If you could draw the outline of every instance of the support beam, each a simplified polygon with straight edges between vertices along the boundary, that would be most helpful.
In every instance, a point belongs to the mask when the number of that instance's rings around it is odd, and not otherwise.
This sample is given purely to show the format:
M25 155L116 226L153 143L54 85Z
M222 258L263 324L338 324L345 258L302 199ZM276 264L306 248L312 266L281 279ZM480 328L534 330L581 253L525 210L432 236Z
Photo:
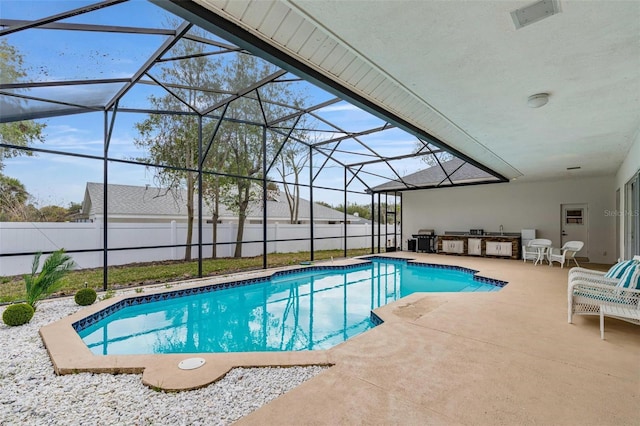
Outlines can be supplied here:
M344 256L346 259L348 248L347 250L348 239L347 232L348 234L347 213L347 205L348 201L347 192L348 183L347 178L347 170L345 167L343 170L344 185L344 189L343 193L344 197L344 211L343 216L344 224L343 222L344 236L343 235L344 243Z
M263 193L263 218L262 222L263 234L263 269L267 269L268 264L267 253L268 248L267 239L268 238L267 231L267 226L268 214L267 209L268 203L267 176L266 169L267 165L266 158L267 150L266 146L267 130L266 126L263 126L262 129L262 161L263 175L262 179Z
M109 148L108 139L108 111L104 111L104 129L103 152L103 232L103 291L108 291L108 214L109 210L108 197L108 146Z
M198 187L198 261L198 277L203 277L203 234L202 230L203 222L203 175L202 171L203 157L203 123L202 116L198 116L198 179L197 183Z
M127 1L128 0L107 0L101 2L67 11L66 12L33 21L29 21L22 24L13 26L0 31L0 36L4 36L27 29L37 27L57 21L66 19L97 10Z
M309 188L310 194L310 206L309 210L310 218L310 260L313 261L314 259L314 224L313 205L314 201L313 196L313 184L314 180L313 171L313 148L309 145L309 160L310 180L310 184Z
M287 73L288 72L284 70L280 70L275 72L255 83L239 91L235 94L215 104L207 109L203 111L203 115L206 115L226 104L238 99L262 86L266 85L279 77Z
M175 31L175 35L164 42L147 60L139 70L134 74L129 83L119 90L114 96L106 105L105 109L110 109L114 103L126 94L156 62L161 56L168 51L190 30L193 24L184 21Z

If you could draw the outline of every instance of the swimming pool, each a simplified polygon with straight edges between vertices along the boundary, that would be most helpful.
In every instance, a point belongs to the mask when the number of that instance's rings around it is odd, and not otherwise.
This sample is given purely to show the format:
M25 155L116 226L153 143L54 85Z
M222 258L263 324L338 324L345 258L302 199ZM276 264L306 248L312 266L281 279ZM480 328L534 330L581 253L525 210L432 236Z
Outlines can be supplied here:
M72 325L91 351L96 355L231 352L320 350L330 348L377 325L380 321L371 311L415 292L499 291L506 282L476 276L475 271L464 268L417 263L399 259L373 257L363 264L343 266L316 266L299 270L279 272L270 277L127 298Z

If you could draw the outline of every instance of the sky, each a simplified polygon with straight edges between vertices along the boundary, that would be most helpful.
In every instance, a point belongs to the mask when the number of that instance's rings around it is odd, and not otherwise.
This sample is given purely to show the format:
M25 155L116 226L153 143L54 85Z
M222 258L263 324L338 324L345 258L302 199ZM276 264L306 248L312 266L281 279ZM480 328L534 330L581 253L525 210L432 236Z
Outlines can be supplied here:
M103 34L95 32L30 29L2 37L24 54L24 66L29 72L29 81L44 82L131 77L165 38L157 35ZM87 182L103 182L103 161L67 156L40 153L32 157L23 156L5 160L3 174L20 179L38 206L53 205L68 206L70 202L81 203ZM104 112L94 112L37 120L47 125L44 132L45 144L35 144L40 148L98 156L103 154L104 126ZM63 22L161 28L167 26L166 12L146 1L135 1L70 18ZM93 3L76 0L68 2L52 1L0 1L0 13L3 19L38 19ZM118 113L108 154L111 158L130 159L146 155L132 143L139 135L134 125L148 117L142 114ZM345 102L341 102L318 111L319 115L349 132L356 132L385 124L381 120ZM85 104L110 99L114 91L113 85L86 85L37 88L29 90L30 96L45 97L54 93L69 102ZM392 156L414 151L417 141L414 137L396 128L381 133L365 136L360 139L382 156ZM155 186L153 171L141 166L110 163L108 173L110 183ZM314 186L344 188L344 176L341 168L331 163L314 179ZM145 106L149 95L163 96L164 90L141 86L128 93L121 103L122 107ZM372 186L382 183L395 175L383 164L365 167L374 175L360 175ZM346 163L370 160L368 150L352 142L340 144L339 150L352 150L358 154L340 154ZM344 201L341 193L314 189L314 200L336 205ZM404 175L426 167L419 159L409 159L394 165L400 174ZM331 94L308 84L307 94L310 105L332 98ZM349 202L368 203L371 196L349 194ZM348 189L362 191L364 186L355 179ZM314 167L323 163L322 155L314 155ZM302 196L309 199L308 191L303 189ZM302 180L309 183L307 170ZM319 121L316 125L321 130L325 125Z

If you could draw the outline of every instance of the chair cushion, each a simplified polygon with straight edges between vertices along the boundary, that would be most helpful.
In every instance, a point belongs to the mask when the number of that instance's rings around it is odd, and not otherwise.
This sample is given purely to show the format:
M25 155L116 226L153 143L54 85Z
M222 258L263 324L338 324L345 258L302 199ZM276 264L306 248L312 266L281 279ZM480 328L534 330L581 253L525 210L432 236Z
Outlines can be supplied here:
M634 265L637 265L637 261L632 259L632 260L621 261L614 265L609 270L605 275L606 278L611 278L620 279L628 268Z
M616 287L630 289L640 289L640 269L637 263L627 268L617 284L616 283Z

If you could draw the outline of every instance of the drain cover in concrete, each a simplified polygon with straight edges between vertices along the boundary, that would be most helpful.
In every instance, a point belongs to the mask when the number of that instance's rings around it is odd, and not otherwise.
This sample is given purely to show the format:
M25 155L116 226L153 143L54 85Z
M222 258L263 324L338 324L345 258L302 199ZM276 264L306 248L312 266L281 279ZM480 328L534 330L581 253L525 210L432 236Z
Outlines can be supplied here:
M181 361L178 365L180 369L185 370L191 370L196 369L200 367L206 363L205 359L195 357L197 358L189 358Z

